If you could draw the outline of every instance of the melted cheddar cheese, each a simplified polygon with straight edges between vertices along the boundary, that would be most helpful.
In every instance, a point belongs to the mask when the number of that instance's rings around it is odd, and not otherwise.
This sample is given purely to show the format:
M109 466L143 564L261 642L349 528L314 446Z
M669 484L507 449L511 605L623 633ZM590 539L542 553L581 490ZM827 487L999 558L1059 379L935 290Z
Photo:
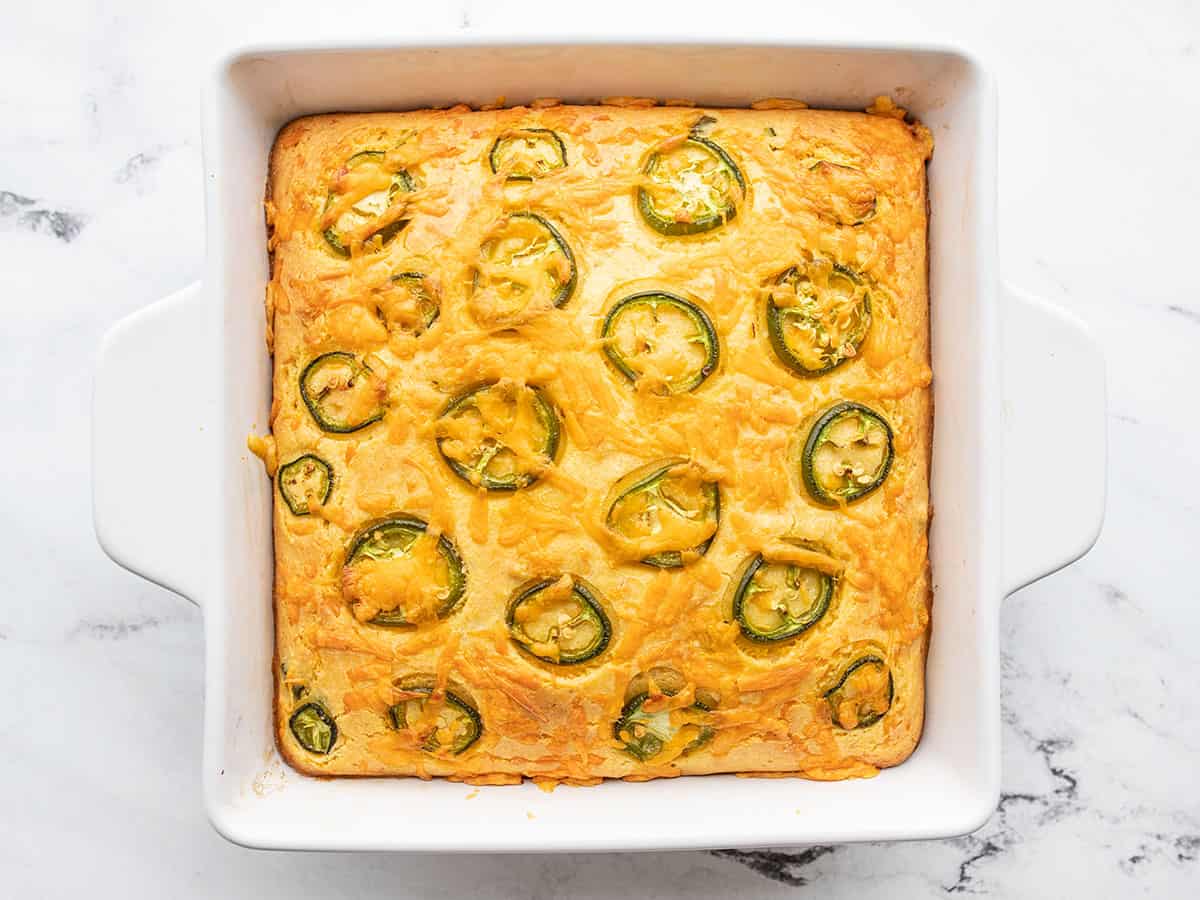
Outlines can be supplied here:
M572 782L727 772L833 778L864 776L908 758L921 734L930 600L928 475L931 433L925 162L932 151L929 133L882 100L866 113L807 110L800 102L773 100L735 111L612 97L605 104L313 116L284 127L272 151L267 206L271 273L266 308L274 365L271 435L251 442L271 471L309 453L333 469L331 496L301 516L275 503L276 727L280 751L293 766L309 774L442 776L481 784ZM888 421L895 455L882 486L857 502L829 508L807 495L796 461L813 419L840 400L863 403ZM749 644L731 619L728 596L740 563L752 553L836 578L830 609L806 632L778 644ZM866 335L839 366L817 377L802 377L780 363L767 340L763 302L781 271L805 266L814 287L780 302L810 304L815 355L847 345L857 290L871 293ZM595 658L570 666L539 658L512 639L505 613L516 589L535 578L559 579L519 622L532 636L549 634L572 616L566 572L594 586L612 626L611 638ZM638 313L612 337L643 375L632 382L606 363L601 325L615 302L648 286L689 298L713 321L720 356L716 369L694 389L670 393L662 387L700 362L688 322ZM324 431L300 395L300 375L312 360L332 351L354 354L368 373L352 383L332 367L315 386L334 418L357 423L382 404L383 418L349 434ZM417 517L429 526L404 555L346 563L356 533L395 514ZM649 155L680 144L699 128L733 160L745 181L745 191L684 154L646 176ZM737 212L702 234L670 235L648 226L636 202L646 188L681 221L731 201ZM631 684L650 685L639 714L664 731L663 749L648 761L626 752L620 727ZM288 725L302 703L319 703L337 725L329 753L308 752ZM613 498L613 486L640 466L680 459L670 490ZM454 472L447 461L483 466L492 474L530 472L537 480L516 490L491 490ZM441 609L449 584L437 545L444 536L462 557L466 596L450 613ZM541 452L545 435L526 388L536 387L554 407L562 434L553 459ZM450 752L471 720L447 716L447 696L476 708L482 731L464 751ZM876 465L879 448L871 444L850 461L817 459L821 472ZM460 414L444 415L453 400L488 383L498 387ZM698 514L712 482L719 488L719 523ZM410 626L384 628L370 620L395 608L407 611ZM644 675L652 669L675 672L680 681L669 694ZM680 566L654 568L639 559L680 549ZM864 653L885 661L887 669L864 668L837 682ZM538 138L546 129L562 140L565 165ZM862 280L834 284L834 262Z

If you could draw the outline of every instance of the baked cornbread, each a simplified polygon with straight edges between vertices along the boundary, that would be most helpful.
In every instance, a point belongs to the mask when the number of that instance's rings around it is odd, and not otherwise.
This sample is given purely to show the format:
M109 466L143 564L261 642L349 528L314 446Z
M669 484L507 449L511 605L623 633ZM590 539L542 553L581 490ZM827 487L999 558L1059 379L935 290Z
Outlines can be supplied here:
M885 102L868 113L809 110L777 101L749 110L637 104L573 107L546 102L523 108L313 116L289 123L272 151L266 204L272 269L266 305L274 365L271 436L253 441L275 479L276 733L281 754L309 774L443 776L480 783L599 781L721 772L790 774L825 779L867 775L905 760L920 738L930 589L927 537L931 415L926 262L926 131Z

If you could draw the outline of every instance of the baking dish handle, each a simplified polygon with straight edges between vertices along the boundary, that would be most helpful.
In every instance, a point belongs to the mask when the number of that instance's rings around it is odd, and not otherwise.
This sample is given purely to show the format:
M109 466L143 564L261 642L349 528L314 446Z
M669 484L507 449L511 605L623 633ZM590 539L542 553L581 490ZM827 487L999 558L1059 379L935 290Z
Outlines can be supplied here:
M213 537L208 506L215 502L215 484L204 473L215 457L208 445L215 435L213 402L205 372L188 367L183 361L194 358L196 345L210 346L202 333L212 327L200 283L195 283L125 318L110 329L101 343L93 395L93 518L97 537L106 554L121 566L199 604L208 583Z
M1095 544L1101 530L1105 506L1107 437L1105 367L1101 351L1082 323L1059 308L1010 285L1002 284L1004 374L1004 592L1013 592L1079 559Z

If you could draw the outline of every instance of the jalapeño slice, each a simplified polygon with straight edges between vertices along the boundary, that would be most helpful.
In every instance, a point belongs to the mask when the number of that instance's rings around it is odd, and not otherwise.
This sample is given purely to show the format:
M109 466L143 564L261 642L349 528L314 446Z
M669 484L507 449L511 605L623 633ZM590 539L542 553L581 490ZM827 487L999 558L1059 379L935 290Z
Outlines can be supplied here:
M611 637L611 625L594 587L574 574L533 580L518 589L507 608L506 621L510 636L521 648L541 660L558 665L574 665L590 660L606 650Z
M767 561L761 554L754 554L743 563L735 582L732 611L743 635L754 642L773 643L797 636L815 625L828 611L833 596L836 579L827 573L792 563Z
M826 692L824 696L829 705L833 722L839 729L852 730L869 727L879 721L889 711L893 698L894 688L893 679L890 669L882 659L873 655L859 657L847 667L836 684Z
M472 485L491 491L513 491L532 485L557 456L561 432L558 414L553 404L539 387L500 381L473 388L450 402L437 420L436 429L438 450L457 476Z
M297 516L310 516L312 504L325 505L332 491L332 469L326 461L313 454L305 454L279 468L278 481L280 494L291 512Z
M480 324L498 326L518 324L532 316L566 304L574 292L579 277L574 254L558 229L543 217L533 212L511 212L481 244L478 264L474 272L470 302L471 312Z
M383 287L376 291L374 298L377 311L389 331L418 336L426 331L438 317L440 312L440 302L428 283L424 273L413 271L393 275Z
M400 731L415 729L423 751L432 755L460 755L472 746L482 734L483 726L478 710L465 698L450 690L435 693L432 677L416 676L415 678L402 680L398 688L403 698L389 708L389 717L394 728Z
M637 207L648 225L662 235L679 236L699 234L721 226L735 217L746 190L744 177L733 159L716 143L694 132L684 139L670 141L650 154L642 169L645 183L637 188Z
M639 560L644 564L661 568L676 568L683 565L683 551L704 555L712 544L720 519L720 491L717 483L702 478L685 459L667 459L647 464L627 474L614 485L605 520L608 528L633 545L647 545L655 549Z
M821 215L841 225L855 226L863 224L875 215L877 203L877 191L860 169L821 160L809 167L808 178L814 189L814 199Z
M366 363L350 352L336 351L317 356L303 370L299 382L301 396L305 405L322 431L341 434L355 432L383 418L386 384L378 378Z
M379 181L379 186L360 198L323 229L323 237L333 252L342 257L350 256L351 233L359 231L388 212L397 194L414 191L415 185L410 175L404 168L391 173L385 169L385 150L366 150L351 156L339 174L339 179L345 178L352 172L358 174L372 186ZM377 230L369 230L361 236L364 247L381 248L395 238L409 222L405 218L385 222ZM340 200L341 194L334 189L327 194L325 208L326 214Z
M878 413L863 405L847 401L835 405L820 415L812 427L802 450L801 467L802 480L811 498L822 505L836 506L861 499L876 490L888 476L893 460L893 441L890 426Z
M527 128L508 131L498 136L492 146L489 156L490 171L497 174L505 172L509 181L530 181L555 169L564 168L567 164L566 148L558 134L552 130L541 128Z
M322 705L316 702L310 701L297 708L289 718L289 728L297 742L308 752L318 755L327 755L337 741L338 729L334 720Z
M633 384L644 378L653 379L655 392L670 394L695 390L717 367L719 360L719 344L715 329L709 317L700 307L681 297L664 291L644 291L626 297L615 304L604 319L601 334L605 340L604 353L615 368Z
M871 324L870 294L861 276L840 264L819 257L799 265L790 267L776 276L766 295L766 323L770 344L778 359L793 372L804 377L815 377L829 372L857 355Z
M704 721L706 714L718 706L718 697L703 690L697 690L695 700L690 706L672 709L646 709L653 706L651 688L655 700L674 697L687 687L686 678L670 667L656 667L648 672L637 676L631 682L620 717L613 723L613 735L627 753L643 762L652 761L685 729L692 738L682 749L679 755L689 755L712 739L716 731Z
M369 624L388 627L417 625L448 616L462 600L466 591L466 569L457 547L444 535L434 538L427 533L427 522L415 516L398 515L369 526L358 534L351 543L342 571L343 592L356 619Z

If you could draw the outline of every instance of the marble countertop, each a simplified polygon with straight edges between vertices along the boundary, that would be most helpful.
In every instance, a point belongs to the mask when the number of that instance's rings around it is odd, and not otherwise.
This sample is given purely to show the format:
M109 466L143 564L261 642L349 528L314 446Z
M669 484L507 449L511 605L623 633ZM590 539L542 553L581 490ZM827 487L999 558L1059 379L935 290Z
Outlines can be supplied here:
M1116 897L1186 895L1200 878L1200 797L1194 774L1200 755L1200 581L1194 575L1200 505L1195 354L1200 342L1200 295L1186 268L1196 251L1200 145L1200 7L1188 0L1152 0L1145 4L1010 1L987 13L947 0L901 4L861 0L851 30L844 4L811 10L783 3L605 3L603 18L567 4L464 1L419 5L355 0L352 6L307 0L182 4L64 0L7 7L0 37L0 293L7 311L0 335L0 382L9 405L2 423L0 680L6 687L0 726L7 762L0 770L0 870L9 896L240 897L658 897L799 896L806 885L830 898L932 897L947 894ZM190 603L120 570L102 555L90 526L89 437L92 366L100 336L114 321L198 277L204 255L200 131L200 84L218 51L262 39L491 32L674 33L692 16L705 23L736 9L736 31L777 35L948 42L969 47L1000 79L1000 251L1004 276L1085 318L1109 355L1110 475L1107 525L1096 548L1082 562L1009 598L1003 610L1004 795L999 810L978 834L944 842L620 856L462 857L257 853L228 845L209 828L201 807L202 628ZM1072 434L1046 435L1047 465L1069 465Z

